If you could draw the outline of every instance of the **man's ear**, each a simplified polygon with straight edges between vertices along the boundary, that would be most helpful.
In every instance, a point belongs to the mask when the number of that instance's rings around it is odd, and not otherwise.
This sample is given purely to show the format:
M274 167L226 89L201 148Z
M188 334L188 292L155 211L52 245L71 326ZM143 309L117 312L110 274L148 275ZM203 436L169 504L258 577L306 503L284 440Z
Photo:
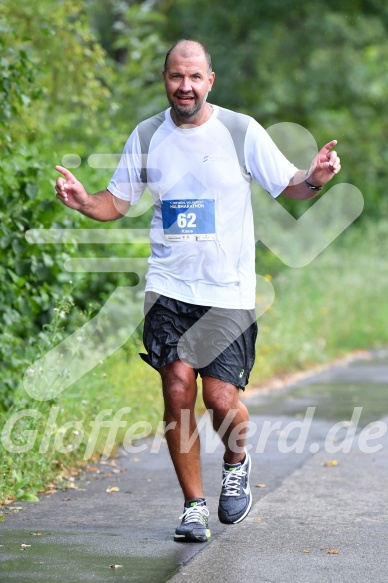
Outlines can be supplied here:
M213 70L211 74L209 77L209 83L210 87L209 88L209 93L212 89L212 88L215 78L215 74Z

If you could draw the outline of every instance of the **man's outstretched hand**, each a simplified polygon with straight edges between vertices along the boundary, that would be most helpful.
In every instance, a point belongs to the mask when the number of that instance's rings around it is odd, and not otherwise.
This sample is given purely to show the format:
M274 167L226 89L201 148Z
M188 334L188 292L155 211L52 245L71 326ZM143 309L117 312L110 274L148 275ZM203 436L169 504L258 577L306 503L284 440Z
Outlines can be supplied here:
M56 181L55 189L57 198L64 204L70 208L77 210L80 210L86 206L90 197L85 190L81 182L79 182L69 170L61 166L55 166L56 170L62 174L65 178L59 177Z
M339 172L341 168L340 159L337 154L332 148L337 145L337 140L332 140L324 146L313 160L307 175L307 181L316 186L321 186L327 183L333 176Z

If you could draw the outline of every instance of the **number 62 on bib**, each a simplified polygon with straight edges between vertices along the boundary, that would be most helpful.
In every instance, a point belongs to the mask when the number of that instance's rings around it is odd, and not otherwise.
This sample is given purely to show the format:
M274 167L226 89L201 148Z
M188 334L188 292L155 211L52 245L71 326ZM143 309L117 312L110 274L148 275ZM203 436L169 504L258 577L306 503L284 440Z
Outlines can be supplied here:
M185 199L180 200L168 200L162 201L162 216L164 233L166 240L185 241L215 240L215 203L214 199Z

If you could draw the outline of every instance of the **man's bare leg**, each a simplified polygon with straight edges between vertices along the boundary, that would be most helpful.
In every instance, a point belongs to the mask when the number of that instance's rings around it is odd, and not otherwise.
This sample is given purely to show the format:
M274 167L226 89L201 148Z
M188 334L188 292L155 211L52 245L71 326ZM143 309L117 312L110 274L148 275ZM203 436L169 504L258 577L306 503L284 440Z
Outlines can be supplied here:
M245 452L245 437L249 419L249 415L245 406L239 399L239 389L233 385L204 375L203 379L203 396L207 409L212 411L213 417L213 427L219 434L225 446L225 450L222 477L222 486L218 509L218 515L220 522L227 524L234 524L243 520L249 513L252 503L252 496L249 485L249 477L251 465L251 460L249 454Z
M234 464L239 462L244 458L245 436L249 419L249 414L247 409L243 403L239 400L239 389L235 386L231 384L209 376L204 376L202 380L203 384L203 397L206 408L212 412L214 429L218 432L222 425L222 435L220 435L225 447L225 451L224 460L229 463ZM225 421L226 426L221 424Z
M197 385L194 370L180 361L176 361L160 369L162 380L165 409L164 418L166 425L176 423L176 425L166 431L166 439L174 466L185 500L189 500L204 497L202 488L200 460L200 444L194 410L197 394ZM192 442L189 447L190 437Z

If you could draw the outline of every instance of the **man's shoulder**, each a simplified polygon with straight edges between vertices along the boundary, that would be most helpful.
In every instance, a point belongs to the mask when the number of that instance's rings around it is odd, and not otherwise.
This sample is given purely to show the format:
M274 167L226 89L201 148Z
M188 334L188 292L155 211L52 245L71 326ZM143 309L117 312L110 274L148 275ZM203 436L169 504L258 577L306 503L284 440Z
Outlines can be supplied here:
M253 119L251 116L220 107L219 108L217 119L228 131L232 138L237 150L243 152L245 140L248 128Z
M254 119L248 115L243 113L237 112L233 110L218 106L219 111L217 117L221 122L228 121L232 121L236 124L247 126Z
M163 111L158 113L140 122L137 126L137 130L143 132L143 131L147 131L147 129L151 130L151 131L156 129L165 121L166 117L166 110Z
M139 123L136 129L138 136L141 150L143 154L148 154L150 146L151 140L155 133L164 122L166 118L166 110L146 119Z
M250 177L246 167L245 156L245 145L248 128L253 118L248 115L230 110L225 108L219 107L217 118L218 122L221 123L228 132L233 142L243 176L249 183Z
M226 128L231 135L234 142L239 142L241 146L244 143L247 132L249 126L253 120L251 116L228 109L221 107L219 107L217 118L219 122Z

